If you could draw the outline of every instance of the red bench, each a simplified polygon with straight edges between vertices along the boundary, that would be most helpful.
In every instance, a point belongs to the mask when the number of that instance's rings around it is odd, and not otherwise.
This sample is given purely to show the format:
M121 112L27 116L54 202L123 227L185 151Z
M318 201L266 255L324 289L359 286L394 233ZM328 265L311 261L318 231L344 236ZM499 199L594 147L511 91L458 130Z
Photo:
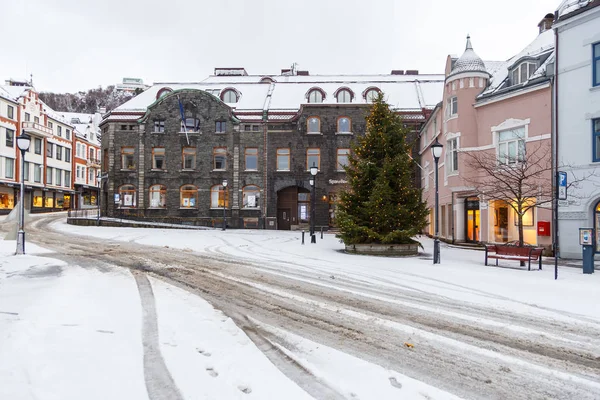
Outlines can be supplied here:
M498 266L498 260L500 259L505 260L528 261L528 270L531 270L531 261L538 261L540 271L542 268L542 256L543 248L535 247L522 247L506 245L500 245L497 244L493 245L485 245L485 264L487 267L489 258L496 258L496 266Z

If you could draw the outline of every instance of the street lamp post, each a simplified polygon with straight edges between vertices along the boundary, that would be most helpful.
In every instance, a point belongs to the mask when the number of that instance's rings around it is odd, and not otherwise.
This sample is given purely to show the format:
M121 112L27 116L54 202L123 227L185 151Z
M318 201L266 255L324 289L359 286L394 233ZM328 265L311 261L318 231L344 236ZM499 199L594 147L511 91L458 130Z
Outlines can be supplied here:
M101 172L97 172L97 181L98 187L96 203L97 201L97 226L100 226L100 219L101 207L100 203L101 193L101 186L102 178Z
M21 152L20 185L20 198L19 202L20 206L19 215L19 227L17 237L17 243L16 254L25 254L25 243L24 220L24 162L25 153L29 150L31 139L27 134L22 134L17 137L17 146Z
M223 187L223 223L222 230L225 231L226 229L226 194L227 194L226 190L227 184L228 184L227 179L223 179L222 185Z
M311 192L311 208L310 227L311 243L316 243L315 227L316 195L316 177L318 172L318 168L314 163L310 168L311 180L310 178Z
M438 167L439 159L441 156L443 147L436 137L436 141L431 145L431 149L432 153L435 163L435 230L434 245L433 264L440 264L440 252L439 229L439 194L438 173L439 175Z

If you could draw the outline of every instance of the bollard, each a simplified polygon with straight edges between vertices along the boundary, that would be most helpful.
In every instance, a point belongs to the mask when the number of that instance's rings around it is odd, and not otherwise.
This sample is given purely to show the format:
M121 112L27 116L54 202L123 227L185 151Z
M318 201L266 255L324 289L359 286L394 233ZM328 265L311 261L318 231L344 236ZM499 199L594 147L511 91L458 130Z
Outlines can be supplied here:
M305 236L305 232L303 229L302 234L302 240L301 244L303 245L305 244L304 241Z
M320 238L323 239L323 226L321 226L320 233L321 233Z

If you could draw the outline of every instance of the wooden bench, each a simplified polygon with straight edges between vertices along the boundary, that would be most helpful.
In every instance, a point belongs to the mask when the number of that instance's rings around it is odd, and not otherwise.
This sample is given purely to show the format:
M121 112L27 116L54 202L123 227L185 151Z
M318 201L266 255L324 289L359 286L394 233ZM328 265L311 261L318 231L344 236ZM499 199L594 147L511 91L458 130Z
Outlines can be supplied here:
M540 271L542 268L542 256L543 248L535 247L522 247L507 245L500 245L497 244L493 245L485 245L485 265L488 266L488 258L496 258L496 266L498 266L498 259L506 260L527 261L528 263L528 270L531 270L531 261L538 261Z

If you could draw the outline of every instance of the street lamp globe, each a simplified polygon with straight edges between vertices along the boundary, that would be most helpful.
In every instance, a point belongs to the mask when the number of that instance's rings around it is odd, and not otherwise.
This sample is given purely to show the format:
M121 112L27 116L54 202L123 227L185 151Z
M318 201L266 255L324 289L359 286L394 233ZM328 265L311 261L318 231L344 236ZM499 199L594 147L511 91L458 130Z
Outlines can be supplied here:
M441 143L440 144L437 138L436 138L435 142L430 146L431 148L432 154L436 161L440 158L442 154L443 146Z
M314 162L313 164L310 168L310 172L312 176L316 176L318 172L318 169Z
M17 147L23 152L24 152L28 151L31 141L30 135L22 134L17 137L16 142L17 140Z
M227 183L227 179L223 179L222 184L223 187L227 187L228 181Z

